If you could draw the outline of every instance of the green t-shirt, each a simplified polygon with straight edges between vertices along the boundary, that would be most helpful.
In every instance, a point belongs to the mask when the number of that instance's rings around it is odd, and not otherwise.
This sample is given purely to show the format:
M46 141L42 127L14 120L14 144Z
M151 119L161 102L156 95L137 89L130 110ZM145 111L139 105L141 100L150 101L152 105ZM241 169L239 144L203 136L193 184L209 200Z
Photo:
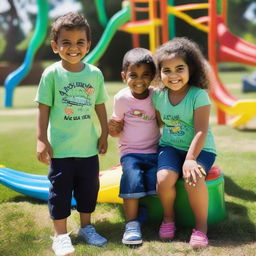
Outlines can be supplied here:
M97 144L98 142L98 135L92 118L96 104L104 103L108 97L105 89L103 76L100 70L96 67L86 63L84 69L80 72L69 72L63 68L61 62L57 62L46 68L42 75L35 100L40 103L50 106L50 111L48 133L48 137L52 147L53 148L54 158L77 157L89 157L98 154Z
M211 104L207 93L205 90L198 88L194 86L191 86L185 97L184 97L180 103L174 106L170 103L167 89L155 91L153 98L153 102L156 109L160 112L161 118L164 123L162 134L159 145L164 146L172 146L178 149L188 151L191 143L194 137L194 110L199 107ZM210 128L209 128L205 144L203 150L217 154L216 153L214 139L212 134Z

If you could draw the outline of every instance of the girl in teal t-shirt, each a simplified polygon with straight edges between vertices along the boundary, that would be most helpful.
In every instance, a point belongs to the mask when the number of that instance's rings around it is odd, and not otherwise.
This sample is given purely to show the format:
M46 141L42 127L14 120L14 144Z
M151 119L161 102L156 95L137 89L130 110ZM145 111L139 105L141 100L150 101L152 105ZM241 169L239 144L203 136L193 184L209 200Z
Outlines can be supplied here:
M193 248L207 246L208 242L207 233L208 193L205 181L205 176L210 169L214 162L216 154L214 140L209 126L210 106L210 101L207 93L204 89L208 88L209 82L207 76L206 65L206 61L196 44L186 38L174 38L174 39L162 45L156 52L156 59L162 86L154 93L153 100L159 120L162 122L163 126L158 159L157 188L159 197L163 206L164 212L163 220L159 232L160 239L171 240L175 234L175 219L173 207L176 193L175 185L179 177L183 175L185 182L185 187L188 194L188 198L195 217L195 228L192 233L190 240L190 244Z

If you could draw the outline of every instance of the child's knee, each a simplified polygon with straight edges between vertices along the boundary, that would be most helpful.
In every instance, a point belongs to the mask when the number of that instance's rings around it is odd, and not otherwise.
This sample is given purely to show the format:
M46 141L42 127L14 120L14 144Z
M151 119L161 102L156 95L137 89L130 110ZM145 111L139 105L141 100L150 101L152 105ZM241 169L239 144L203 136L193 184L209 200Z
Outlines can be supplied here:
M170 187L168 188L175 186L176 182L178 178L178 174L175 172L170 170L164 169L157 172L157 183L158 187Z

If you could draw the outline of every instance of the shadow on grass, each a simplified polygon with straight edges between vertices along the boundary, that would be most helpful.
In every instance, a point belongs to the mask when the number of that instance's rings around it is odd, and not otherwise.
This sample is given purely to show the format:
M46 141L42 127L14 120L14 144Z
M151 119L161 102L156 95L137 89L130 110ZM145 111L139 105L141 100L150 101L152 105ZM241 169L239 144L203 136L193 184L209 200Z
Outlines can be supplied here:
M227 218L220 223L210 226L208 230L208 237L211 246L222 247L230 246L235 247L246 244L255 242L256 234L255 224L249 219L248 210L245 206L232 202L226 202ZM107 249L126 248L121 242L125 226L125 221L121 221L115 223L103 220L95 223L98 232L108 239L108 244ZM255 193L251 191L243 189L233 182L229 177L225 177L225 192L230 195L249 201L255 201ZM143 241L159 241L158 232L160 223L144 223L142 227ZM177 226L177 230L174 242L188 242L191 234L191 228ZM9 202L28 202L34 204L45 204L48 202L20 195L12 198ZM123 213L123 209L122 205L111 204L111 207L116 208L116 213L124 220ZM81 239L75 236L72 239L75 245L81 244ZM95 213L97 215L97 209Z
M210 243L214 246L229 246L227 245L238 246L245 244L255 242L256 234L255 224L250 220L248 216L248 212L247 208L241 205L231 202L227 202L226 205L227 214L227 218L222 222L210 227L209 228L208 236L210 240L215 240Z
M225 177L225 193L229 194L228 195L243 199L244 200L251 201L255 202L256 200L256 193L252 191L244 189L237 185L230 177L226 176Z
M47 204L47 202L43 200L32 198L28 196L24 195L19 195L17 196L11 197L8 199L3 201L2 203L7 202L28 202L28 203L40 205Z

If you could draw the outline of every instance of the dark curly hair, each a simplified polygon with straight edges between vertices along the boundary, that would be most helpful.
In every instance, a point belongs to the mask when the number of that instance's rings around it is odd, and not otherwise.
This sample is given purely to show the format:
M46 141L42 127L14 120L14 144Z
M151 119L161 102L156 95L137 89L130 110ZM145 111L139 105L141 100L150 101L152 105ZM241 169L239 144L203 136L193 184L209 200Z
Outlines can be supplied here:
M202 53L198 45L193 41L185 37L177 37L165 43L157 49L155 56L158 70L158 73L160 73L161 67L161 63L165 60L169 59L170 55L182 58L188 66L189 70L189 84L203 89L209 89L209 81L207 73L207 62Z
M137 65L146 64L150 66L153 76L155 76L156 72L156 66L154 58L151 52L148 50L144 48L136 48L129 50L124 56L122 65L122 69L125 73L127 71L129 66L132 65Z
M79 29L84 30L85 30L87 39L90 43L91 39L91 31L90 26L88 22L84 17L82 14L71 12L69 12L57 18L53 23L51 27L51 31L50 36L51 40L57 42L59 35L61 29L63 28L67 30Z

